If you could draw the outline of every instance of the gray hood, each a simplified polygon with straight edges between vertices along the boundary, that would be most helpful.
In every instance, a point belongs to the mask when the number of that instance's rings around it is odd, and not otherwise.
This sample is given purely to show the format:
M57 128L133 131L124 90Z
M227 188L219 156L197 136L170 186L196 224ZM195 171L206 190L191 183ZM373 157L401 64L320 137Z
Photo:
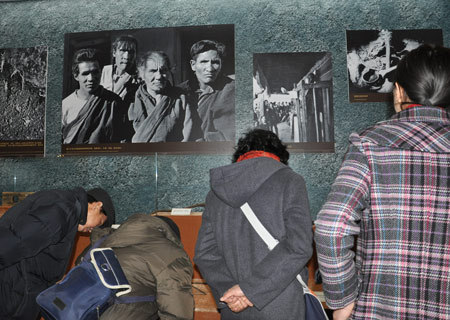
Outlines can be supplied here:
M289 167L273 159L265 157L256 158L247 160L210 170L210 183L212 192L222 201L233 208L237 208L249 200L264 182L276 172L280 170L291 170Z

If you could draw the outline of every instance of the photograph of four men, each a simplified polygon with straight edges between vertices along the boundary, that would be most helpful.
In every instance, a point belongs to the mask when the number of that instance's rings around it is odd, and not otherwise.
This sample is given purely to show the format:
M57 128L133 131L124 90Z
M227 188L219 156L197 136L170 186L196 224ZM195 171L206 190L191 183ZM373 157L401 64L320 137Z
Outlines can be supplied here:
M65 49L62 112L62 139L63 153L78 153L110 150L115 151L156 151L179 147L181 142L193 142L187 146L207 145L213 149L234 144L235 134L234 29L234 25L217 25L211 26L137 29L75 33L65 34Z

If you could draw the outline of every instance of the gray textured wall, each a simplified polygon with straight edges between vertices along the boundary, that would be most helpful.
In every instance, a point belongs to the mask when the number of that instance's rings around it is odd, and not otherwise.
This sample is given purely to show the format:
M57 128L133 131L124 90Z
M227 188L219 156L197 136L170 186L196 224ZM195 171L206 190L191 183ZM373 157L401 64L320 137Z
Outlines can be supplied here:
M0 48L7 48L45 45L49 46L46 122L46 158L0 158L0 191L35 191L40 189L102 186L110 192L116 202L119 222L134 212L149 212L156 209L184 206L204 201L208 188L208 169L230 163L230 155L198 155L106 156L60 157L60 134L64 41L64 33L119 29L216 24L235 24L236 56L236 125L238 136L248 129L252 122L252 53L304 51L328 51L332 53L333 62L335 154L291 154L290 166L304 177L307 183L313 219L325 200L346 149L348 135L353 131L358 131L390 115L390 105L385 103L348 103L345 29L399 29L442 28L444 35L444 44L448 47L450 38L450 0L257 0L78 0L32 0L0 3Z

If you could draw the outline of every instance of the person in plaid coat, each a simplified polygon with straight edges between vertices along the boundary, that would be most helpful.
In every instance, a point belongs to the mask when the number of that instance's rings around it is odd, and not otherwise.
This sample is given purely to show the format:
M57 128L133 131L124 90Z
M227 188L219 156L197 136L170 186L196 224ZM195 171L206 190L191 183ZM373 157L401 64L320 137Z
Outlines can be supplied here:
M323 278L326 301L330 308L335 309L334 319L450 319L450 73L450 49L431 45L422 45L405 56L397 67L394 95L395 115L389 120L380 122L359 134L351 134L349 148L327 200L317 216L315 237L320 268ZM356 260L354 250L356 237Z

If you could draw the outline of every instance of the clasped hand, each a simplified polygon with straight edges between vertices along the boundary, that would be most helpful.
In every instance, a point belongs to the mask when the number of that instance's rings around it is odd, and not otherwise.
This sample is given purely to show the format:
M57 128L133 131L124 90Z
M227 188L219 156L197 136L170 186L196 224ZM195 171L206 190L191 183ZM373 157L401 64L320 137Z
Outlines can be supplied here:
M247 298L241 289L239 285L234 285L234 286L227 290L224 295L220 298L220 301L225 302L228 306L233 312L240 312L244 310L248 307L253 307L253 303Z

